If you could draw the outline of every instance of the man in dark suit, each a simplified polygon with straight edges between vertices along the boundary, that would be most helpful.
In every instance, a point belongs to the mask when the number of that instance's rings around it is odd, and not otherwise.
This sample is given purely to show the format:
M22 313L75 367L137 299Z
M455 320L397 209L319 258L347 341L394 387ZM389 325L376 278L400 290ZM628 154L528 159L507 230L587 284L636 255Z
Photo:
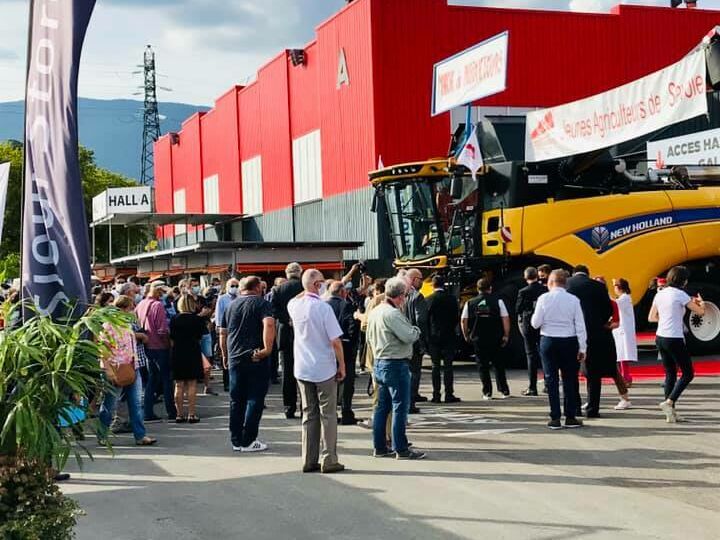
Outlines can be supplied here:
M455 355L457 343L457 327L459 320L459 308L457 298L445 290L444 278L438 274L432 277L432 283L434 291L426 300L428 315L428 341L429 351L432 361L432 376L433 396L431 402L436 403L441 403L441 372L445 389L445 403L461 402L460 398L454 396L453 375L453 362Z
M595 418L599 417L601 386L602 377L613 377L617 369L615 347L609 324L613 313L611 301L606 286L599 282L590 278L588 268L583 265L579 265L574 268L573 276L568 280L567 291L580 299L587 332L587 357L583 369L587 382L588 399L586 413L587 418Z
M272 300L273 313L277 320L277 338L279 359L283 366L282 389L286 418L290 419L295 418L298 397L297 384L294 374L294 332L287 309L288 302L303 291L301 279L303 268L296 262L287 265L286 270L287 281L275 289Z
M356 338L357 326L353 315L355 311L352 304L347 299L347 290L342 281L335 281L330 284L328 291L330 295L328 301L343 332L341 339L345 364L346 376L339 387L340 400L342 413L341 425L357 425L357 420L352 409L352 401L355 389Z
M524 270L524 276L527 286L519 290L516 306L519 329L523 339L527 360L529 387L521 393L525 396L537 396L537 371L542 368L540 360L539 346L540 332L531 326L531 320L537 300L543 294L548 292L548 288L539 281L537 268L529 267Z
M426 350L426 341L428 332L427 325L427 310L426 301L420 290L423 283L423 277L421 271L414 268L407 271L405 277L409 285L404 310L406 316L412 325L421 329L421 338L414 343L413 350L413 355L410 361L411 383L411 405L408 414L416 414L420 412L416 405L417 402L425 402L428 398L419 394L423 356Z

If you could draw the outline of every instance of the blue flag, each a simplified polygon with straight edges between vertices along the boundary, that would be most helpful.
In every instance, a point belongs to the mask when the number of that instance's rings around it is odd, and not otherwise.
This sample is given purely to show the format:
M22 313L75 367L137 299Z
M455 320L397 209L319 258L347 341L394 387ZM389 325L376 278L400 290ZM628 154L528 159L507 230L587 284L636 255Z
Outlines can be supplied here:
M77 82L82 45L96 0L33 0L31 4L26 94L25 174L23 208L22 283L24 300L32 301L41 313L59 317L69 314L66 305L76 305L78 310L84 310L89 298L90 267L88 229L84 207L78 152L77 97Z

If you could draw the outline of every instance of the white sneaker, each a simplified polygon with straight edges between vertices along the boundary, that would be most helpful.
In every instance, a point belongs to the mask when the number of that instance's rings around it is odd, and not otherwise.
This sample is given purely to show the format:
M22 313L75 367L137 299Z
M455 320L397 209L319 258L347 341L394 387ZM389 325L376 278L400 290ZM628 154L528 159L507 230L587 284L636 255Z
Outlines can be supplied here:
M616 410L624 410L629 409L633 406L632 405L631 401L625 399L621 399L618 404L613 408Z
M589 403L586 403L581 406L581 410L586 411L589 407Z
M256 440L247 447L241 447L240 451L244 453L247 452L260 452L264 451L268 449L268 445L264 443L259 440Z
M664 401L659 404L660 409L662 410L666 417L666 423L675 423L677 420L675 414L674 408L666 401Z
M487 394L483 394L482 399L486 401L492 400L493 398L492 396Z

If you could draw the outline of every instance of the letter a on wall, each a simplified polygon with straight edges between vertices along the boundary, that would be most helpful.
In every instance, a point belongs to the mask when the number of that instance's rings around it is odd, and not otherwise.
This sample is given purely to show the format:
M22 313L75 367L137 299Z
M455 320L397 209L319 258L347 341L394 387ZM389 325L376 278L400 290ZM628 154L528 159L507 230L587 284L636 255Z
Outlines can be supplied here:
M344 85L349 85L350 81L345 52L343 48L341 48L339 54L338 66L337 81L337 89L340 89Z

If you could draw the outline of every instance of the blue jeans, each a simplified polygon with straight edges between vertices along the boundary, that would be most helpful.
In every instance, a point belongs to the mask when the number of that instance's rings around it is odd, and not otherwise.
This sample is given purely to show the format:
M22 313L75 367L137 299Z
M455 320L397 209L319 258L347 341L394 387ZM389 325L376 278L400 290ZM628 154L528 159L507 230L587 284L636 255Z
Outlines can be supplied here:
M159 377L163 390L164 402L167 414L170 419L175 419L177 413L174 400L174 388L170 366L170 351L167 349L146 349L146 354L148 361L148 378L144 400L145 421L155 417L154 408L154 389L156 385L156 378Z
M264 400L268 390L270 375L270 359L264 359L263 361L255 363L247 361L230 364L229 373L230 413L229 424L232 445L236 447L240 446L245 447L253 443L257 438L264 405Z
M142 389L142 378L138 369L136 372L136 377L134 383L128 386L107 392L105 396L99 412L99 420L105 428L109 428L116 408L117 402L121 392L125 395L128 407L130 423L134 436L137 441L141 440L145 437L146 433L143 421L143 409L140 397Z
M561 372L564 397L564 410L566 418L575 418L579 404L578 381L579 363L577 358L579 347L577 337L561 338L541 336L540 343L540 351L550 406L550 416L552 420L560 420L561 414L559 391L559 382L558 371Z
M387 360L379 359L375 361L374 376L377 384L378 400L373 419L373 438L375 451L384 452L388 450L386 443L387 437L386 428L387 418L392 410L392 439L393 449L397 452L404 452L408 450L408 444L406 433L407 418L411 400L411 376L408 362L401 360Z
M212 348L212 337L209 333L201 335L200 345L202 354L212 363L213 359Z

